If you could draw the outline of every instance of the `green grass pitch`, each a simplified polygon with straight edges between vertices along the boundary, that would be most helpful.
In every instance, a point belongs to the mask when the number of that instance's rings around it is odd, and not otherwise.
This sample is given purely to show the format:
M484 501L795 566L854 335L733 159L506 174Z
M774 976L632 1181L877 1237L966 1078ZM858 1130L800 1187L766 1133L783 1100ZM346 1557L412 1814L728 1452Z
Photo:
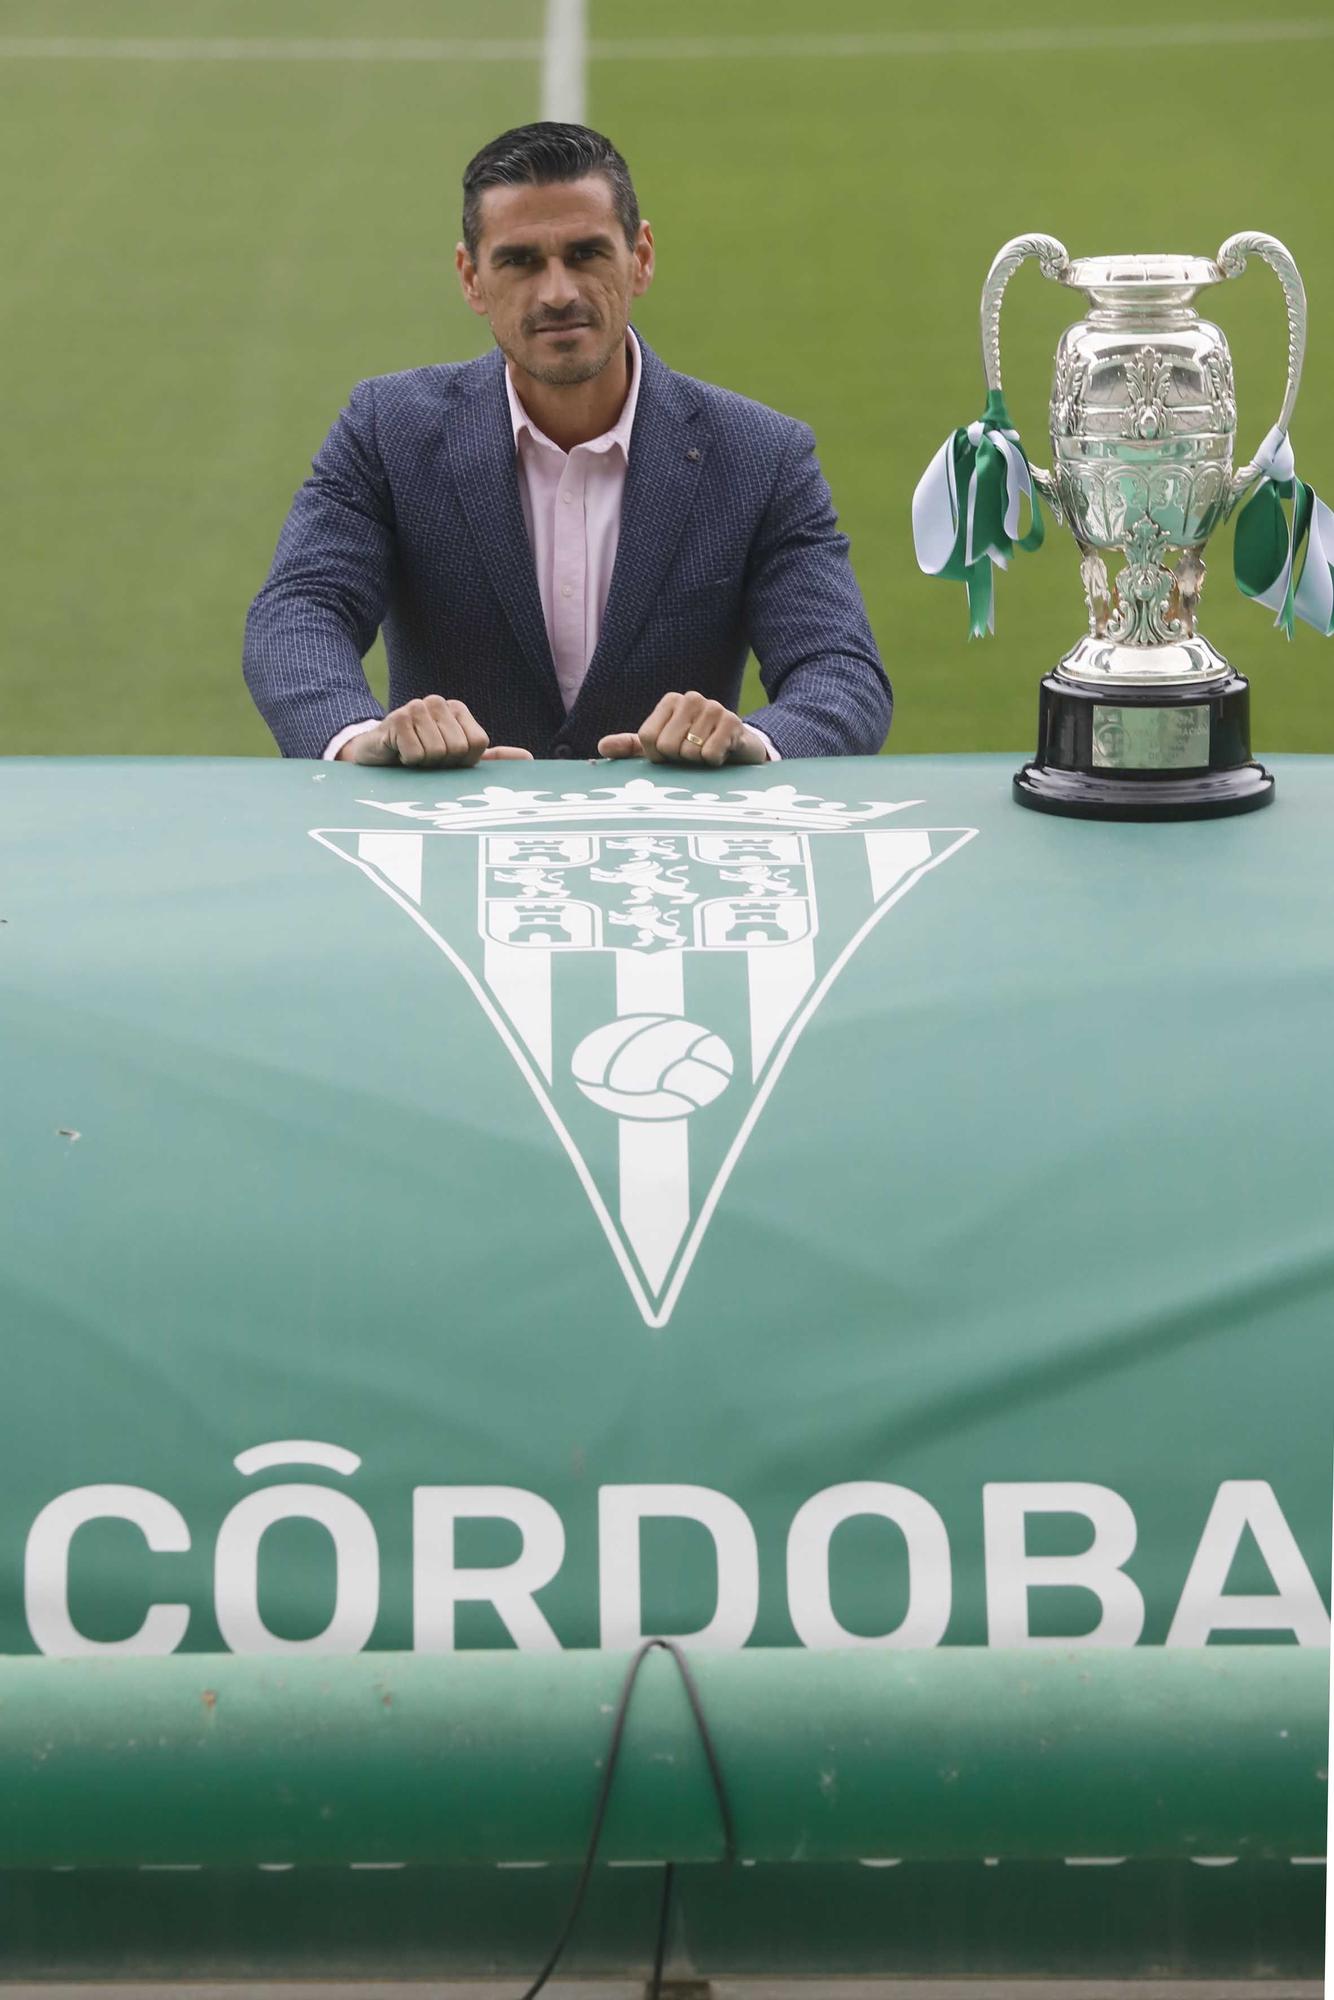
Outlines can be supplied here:
M480 352L488 336L458 298L452 267L461 165L494 132L538 114L536 62L163 61L21 56L5 38L40 36L539 37L540 0L377 0L40 0L6 0L0 16L0 440L0 598L4 619L0 751L62 753L273 753L239 676L240 630L293 490L352 383L365 375ZM1312 334L1294 434L1299 470L1334 502L1334 183L1324 151L1334 40L1281 38L1162 47L1135 31L1168 18L1151 0L1091 13L1058 0L1020 0L1002 13L975 0L839 0L819 11L806 0L590 0L592 37L647 46L592 60L588 113L626 152L659 243L659 275L638 322L668 362L796 413L813 424L899 703L891 751L1032 748L1038 678L1081 632L1084 616L1073 544L1059 533L999 581L996 639L968 645L962 589L922 579L913 562L907 510L915 479L949 428L981 412L976 300L989 259L1004 238L1030 228L1059 234L1075 252L1214 249L1234 229L1265 228L1288 242L1307 278ZM1291 646L1234 590L1227 535L1215 542L1204 606L1209 635L1251 679L1259 750L1334 750L1334 651L1303 627ZM1256 263L1241 281L1200 301L1226 327L1237 360L1241 454L1250 452L1277 415L1285 357L1281 293ZM1051 353L1079 301L1026 269L1011 288L1003 329L1011 407L1039 463ZM1114 27L1119 48L939 51L941 32ZM857 56L784 54L784 35L920 32L919 53ZM669 39L779 37L770 49L707 59L666 49ZM1199 20L1262 35L1252 0L1217 0ZM1316 0L1279 0L1283 19L1324 19Z

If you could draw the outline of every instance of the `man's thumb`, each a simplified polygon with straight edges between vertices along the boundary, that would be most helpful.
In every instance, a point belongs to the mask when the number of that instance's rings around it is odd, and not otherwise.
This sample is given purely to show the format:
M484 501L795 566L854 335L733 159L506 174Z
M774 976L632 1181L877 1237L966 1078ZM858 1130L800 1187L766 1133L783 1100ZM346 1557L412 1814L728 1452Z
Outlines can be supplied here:
M393 765L401 761L386 722L382 723L372 730L364 731L344 744L337 753L337 759L365 765Z

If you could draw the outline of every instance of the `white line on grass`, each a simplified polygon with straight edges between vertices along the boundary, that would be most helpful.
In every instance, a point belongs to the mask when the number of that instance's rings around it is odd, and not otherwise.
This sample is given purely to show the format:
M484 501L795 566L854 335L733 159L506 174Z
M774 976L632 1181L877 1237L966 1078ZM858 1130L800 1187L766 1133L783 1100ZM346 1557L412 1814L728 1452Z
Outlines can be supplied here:
M732 60L848 58L898 58L1074 52L1087 50L1159 47L1249 46L1334 39L1334 17L1271 21L1150 23L1132 27L1122 23L1106 26L859 34L746 36L594 40L588 54L594 60Z
M276 62L454 62L461 65L491 62L537 61L543 56L543 44L535 40L348 39L304 38L262 39L224 38L33 38L0 36L0 59L77 60Z
M1139 48L1197 47L1207 50L1334 40L1334 16L1269 21L1147 23L1130 29L1126 25L922 33L602 39L582 43L587 61L676 61L857 59L1017 55L1123 49L1129 39ZM551 24L557 16L578 15L581 44L583 6L576 0L549 0L548 32L544 40L425 39L0 37L0 60L78 60L274 62L433 62L467 64L537 61L543 65L545 108L547 71L556 72Z
M547 0L540 97L542 119L583 123L585 115L585 81L587 42L585 0Z

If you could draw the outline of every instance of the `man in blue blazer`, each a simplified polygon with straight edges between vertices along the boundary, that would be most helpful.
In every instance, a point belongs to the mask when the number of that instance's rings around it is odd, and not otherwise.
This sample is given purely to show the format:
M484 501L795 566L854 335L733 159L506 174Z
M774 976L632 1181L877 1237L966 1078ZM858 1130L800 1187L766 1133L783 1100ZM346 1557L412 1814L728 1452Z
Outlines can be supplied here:
M467 303L488 319L498 347L480 361L424 367L360 383L321 449L284 525L270 574L246 619L246 680L284 755L431 768L506 756L625 757L703 765L879 751L888 731L893 703L808 427L754 402L670 371L629 326L631 304L652 282L654 247L621 154L589 128L544 122L504 134L473 159L464 177L464 237L455 258ZM389 666L389 713L371 697L361 663L382 626ZM745 661L753 647L769 703L744 720L736 712Z

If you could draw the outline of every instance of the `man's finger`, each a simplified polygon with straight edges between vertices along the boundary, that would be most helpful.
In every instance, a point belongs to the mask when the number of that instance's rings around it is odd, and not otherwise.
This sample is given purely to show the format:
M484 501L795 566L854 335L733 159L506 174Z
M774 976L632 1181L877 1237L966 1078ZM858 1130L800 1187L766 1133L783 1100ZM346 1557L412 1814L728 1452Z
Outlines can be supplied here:
M636 732L640 745L640 754L653 761L661 761L657 752L657 745L661 731L669 722L684 698L677 692L665 694Z
M486 747L488 738L464 705L435 694L415 699L392 711L382 726L391 749L387 757L377 756L373 749L364 761L397 761L415 768L435 768L475 764Z
M638 728L641 754L650 760L650 764L662 764L662 757L658 751L658 740L686 698L683 694L665 694L650 716L645 716Z
M420 747L420 764L425 767L434 767L450 761L449 718L442 705L433 708L429 699L408 704L406 719L414 732Z
M494 745L482 751L480 761L499 760L522 760L533 761L533 753L524 748L506 745Z
M698 762L704 744L719 718L724 712L721 704L707 699L694 690L682 697L676 709L659 734L657 747L662 757L688 763Z
M612 759L639 757L645 755L639 732L622 732L607 735L599 741L598 750L601 756Z
M703 746L697 753L702 764L718 767L727 762L744 732L744 726L734 713L724 710L705 738ZM698 733L704 734L702 724Z
M449 763L456 766L473 764L480 755L480 750L472 752L465 726L453 712L453 705L449 704L438 724Z
M422 748L409 714L405 710L393 711L386 720L386 728L400 763L416 765L422 760Z
M488 749L489 739L487 733L475 719L465 704L457 700L449 700L447 706L457 724L462 729L467 746L466 761L472 763L478 761Z
M400 762L414 768L432 768L449 761L449 747L442 728L442 711L432 714L429 699L416 699L391 713L386 721L397 749Z

